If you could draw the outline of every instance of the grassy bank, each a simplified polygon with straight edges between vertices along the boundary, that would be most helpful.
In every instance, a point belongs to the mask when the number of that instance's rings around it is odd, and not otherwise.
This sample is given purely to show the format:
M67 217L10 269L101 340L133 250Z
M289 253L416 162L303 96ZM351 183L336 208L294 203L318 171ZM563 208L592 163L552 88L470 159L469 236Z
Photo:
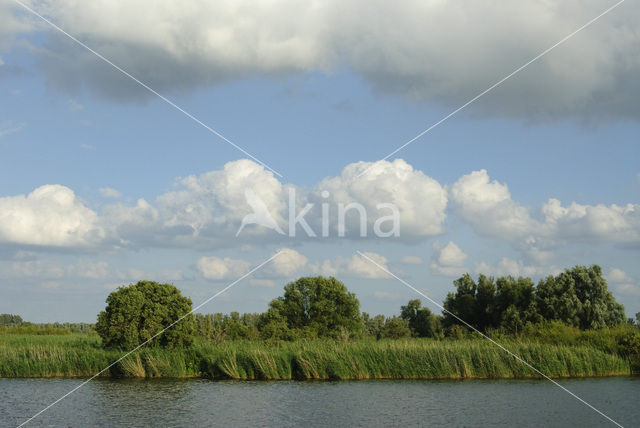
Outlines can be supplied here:
M504 378L539 377L531 370L486 340L470 339L437 341L428 339L408 339L404 340L365 340L349 342L339 342L320 340L274 343L255 341L224 342L218 345L203 341L190 348L177 350L143 349L128 357L108 371L104 376L147 377L202 377L214 379L429 379ZM120 357L122 352L103 349L97 335L77 334L52 336L11 334L0 336L0 377L32 377L91 376ZM629 363L625 359L591 347L558 345L533 342L509 342L506 346L546 374L555 377L569 377L626 375L630 373Z

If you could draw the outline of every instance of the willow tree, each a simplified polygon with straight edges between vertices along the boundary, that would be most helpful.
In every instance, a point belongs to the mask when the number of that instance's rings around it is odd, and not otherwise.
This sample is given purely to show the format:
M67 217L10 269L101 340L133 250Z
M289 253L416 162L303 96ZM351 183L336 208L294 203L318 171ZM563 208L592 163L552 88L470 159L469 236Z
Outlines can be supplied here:
M609 290L606 281L602 275L602 269L597 264L589 267L579 266L566 270L555 277L549 276L538 284L536 295L538 307L541 314L545 319L557 320L582 329L595 329L620 324L625 321L624 307L617 302Z

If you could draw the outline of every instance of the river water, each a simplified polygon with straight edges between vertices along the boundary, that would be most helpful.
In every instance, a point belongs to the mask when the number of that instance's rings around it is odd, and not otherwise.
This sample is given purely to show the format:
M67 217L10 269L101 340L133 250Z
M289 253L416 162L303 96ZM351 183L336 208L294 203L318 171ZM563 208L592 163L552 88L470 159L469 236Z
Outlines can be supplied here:
M95 379L32 421L28 426L93 427L127 426L132 427L253 426L462 426L523 426L540 427L563 426L616 426L550 382L541 380L402 381L272 382L185 380L129 380ZM562 380L561 384L624 426L640 426L640 378L618 377ZM78 379L0 379L0 426L16 426L82 382Z

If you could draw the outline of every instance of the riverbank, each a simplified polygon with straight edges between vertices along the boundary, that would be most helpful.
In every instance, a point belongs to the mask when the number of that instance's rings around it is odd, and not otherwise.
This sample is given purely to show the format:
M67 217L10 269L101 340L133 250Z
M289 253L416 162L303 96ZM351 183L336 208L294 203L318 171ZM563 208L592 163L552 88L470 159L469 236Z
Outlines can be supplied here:
M499 379L540 377L535 372L496 346L483 339L437 340L425 339L407 339L403 340L362 340L347 342L320 340L288 342L235 341L218 344L203 342L187 349L167 350L150 348L142 349L126 358L107 371L103 376L142 378L162 377L167 378L199 377L213 379L270 380L423 379ZM85 377L94 375L124 354L119 351L102 349L98 335L76 334L52 336L42 335L0 335L0 377L12 378L29 377ZM629 375L631 370L628 360L591 347L510 341L503 344L547 375L554 377L580 377Z

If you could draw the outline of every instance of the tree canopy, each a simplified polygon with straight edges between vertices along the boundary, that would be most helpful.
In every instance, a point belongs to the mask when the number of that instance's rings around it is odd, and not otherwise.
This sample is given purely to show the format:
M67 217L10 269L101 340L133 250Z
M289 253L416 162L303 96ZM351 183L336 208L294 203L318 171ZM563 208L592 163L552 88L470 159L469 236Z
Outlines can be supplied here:
M422 303L419 299L414 299L409 301L406 306L401 306L401 313L400 317L408 321L408 326L413 334L418 337L434 337L440 330L440 319L432 313L427 307L421 307Z
M545 319L558 320L581 329L596 329L619 324L625 321L624 309L623 305L619 304L608 289L606 281L602 275L602 269L597 264L589 267L577 266L572 269L568 269L555 277L551 276L540 282L537 292L538 306L541 314Z
M288 284L284 288L284 295L271 301L267 312L261 316L260 325L266 336L281 337L288 335L287 330L293 330L305 336L327 337L344 333L351 334L360 331L362 325L359 308L360 304L354 293L349 292L343 283L332 277L328 278L319 276L315 277L304 277Z
M144 342L185 315L190 314L150 342L148 346L155 346L167 348L174 348L192 345L195 329L195 321L191 314L192 302L189 298L182 296L180 291L174 286L170 284L161 284L151 281L139 281L138 283L119 288L106 298L107 305L104 311L100 312L96 326L96 330L103 340L104 346L125 349L131 349Z
M579 266L568 269L556 276L550 276L540 281L537 288L530 278L506 276L496 279L482 275L475 282L468 273L455 281L456 293L449 293L444 303L445 310L443 322L446 327L460 323L452 313L482 331L489 329L502 328L517 334L528 323L536 323L544 320L551 321L556 320L581 329L595 329L622 324L625 320L624 307L616 302L608 288L601 269L597 264L589 267Z

